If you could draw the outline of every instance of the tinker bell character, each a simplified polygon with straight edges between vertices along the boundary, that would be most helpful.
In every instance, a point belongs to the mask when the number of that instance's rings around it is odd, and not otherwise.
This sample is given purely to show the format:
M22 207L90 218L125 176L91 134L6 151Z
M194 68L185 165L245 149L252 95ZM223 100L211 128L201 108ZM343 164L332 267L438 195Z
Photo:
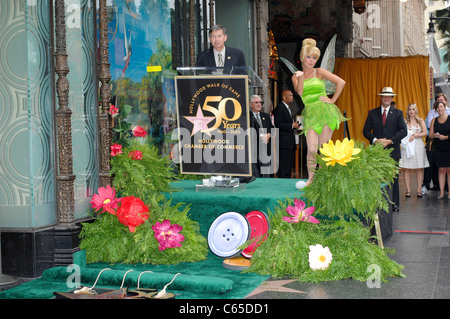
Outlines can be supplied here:
M292 82L294 90L300 95L305 106L302 112L303 126L303 132L306 137L308 151L307 156L308 179L304 187L302 184L299 188L306 187L312 183L316 165L316 156L318 149L323 143L327 143L331 138L334 130L339 128L340 123L347 120L341 113L337 106L334 104L340 95L345 85L345 81L328 70L334 68L334 53L330 54L328 49L322 63L325 67L314 68L320 56L320 51L316 46L316 40L308 38L303 40L300 55L300 59L303 71L293 70ZM330 67L329 59L332 59L332 66ZM330 90L330 85L334 85L336 87ZM327 87L329 90L330 97L327 96ZM332 41L334 47L335 36Z

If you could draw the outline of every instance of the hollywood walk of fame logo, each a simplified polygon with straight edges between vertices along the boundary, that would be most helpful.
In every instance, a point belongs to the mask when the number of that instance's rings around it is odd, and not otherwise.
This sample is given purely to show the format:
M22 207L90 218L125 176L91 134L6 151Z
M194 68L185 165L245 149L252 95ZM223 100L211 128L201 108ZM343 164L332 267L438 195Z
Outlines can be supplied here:
M191 136L192 136L199 131L204 132L205 130L207 134L210 135L210 133L206 131L208 129L208 125L211 121L215 119L215 117L205 116L204 116L201 108L199 104L197 111L197 113L195 117L191 116L184 116L184 119L185 118L193 124L193 130L192 128Z

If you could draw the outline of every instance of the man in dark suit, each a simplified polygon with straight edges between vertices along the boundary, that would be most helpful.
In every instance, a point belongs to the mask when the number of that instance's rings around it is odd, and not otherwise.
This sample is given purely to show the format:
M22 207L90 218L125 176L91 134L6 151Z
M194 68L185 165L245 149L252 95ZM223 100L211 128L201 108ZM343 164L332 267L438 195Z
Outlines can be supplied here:
M252 165L253 175L256 177L269 177L273 174L272 170L270 157L271 155L271 130L273 127L271 120L270 115L261 111L263 102L259 95L252 95L250 98L250 127L256 130L252 134Z
M296 147L294 130L299 128L299 124L293 120L289 106L293 101L293 93L289 90L282 90L282 102L277 106L273 112L274 117L275 127L279 129L279 162L278 177L283 178L291 178L292 170L295 157L295 149Z
M232 67L246 67L246 63L244 54L241 50L230 47L224 45L227 40L226 28L220 25L215 25L210 28L209 33L209 40L212 45L210 48L202 52L197 55L197 61L196 66L203 67L222 67L226 70L228 69L232 69Z
M382 144L385 148L392 149L391 157L397 161L401 158L401 152L400 147L401 141L407 134L407 127L405 123L402 111L391 106L391 103L395 95L391 87L385 87L380 95L381 97L381 106L369 111L363 130L364 137L368 139L371 144L376 143ZM399 192L398 175L394 180L392 187L392 201L394 202L393 211L399 211Z

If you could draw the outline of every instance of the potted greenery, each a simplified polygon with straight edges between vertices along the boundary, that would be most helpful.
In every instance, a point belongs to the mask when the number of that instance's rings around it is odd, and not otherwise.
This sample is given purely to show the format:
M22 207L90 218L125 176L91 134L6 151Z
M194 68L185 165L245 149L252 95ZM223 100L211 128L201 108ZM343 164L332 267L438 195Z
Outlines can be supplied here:
M366 281L376 271L377 280L384 281L391 276L403 276L402 271L403 267L390 259L387 254L395 252L390 249L383 249L369 240L371 236L369 229L361 223L361 216L372 220L379 209L387 209L389 204L383 184L390 184L398 170L396 162L390 158L388 151L377 145L365 147L361 143L356 146L353 140L344 139L335 143L331 141L320 149L322 157L318 156L318 166L314 175L314 182L305 188L303 199L293 199L280 200L273 212L269 212L270 229L265 239L251 257L251 266L245 271L278 277L292 276L301 281L317 282L352 278L361 281Z

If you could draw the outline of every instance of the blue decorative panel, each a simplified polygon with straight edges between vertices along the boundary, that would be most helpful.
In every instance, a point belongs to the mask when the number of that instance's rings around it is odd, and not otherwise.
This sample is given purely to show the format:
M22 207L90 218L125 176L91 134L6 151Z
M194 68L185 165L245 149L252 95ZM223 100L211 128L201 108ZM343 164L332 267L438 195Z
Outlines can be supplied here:
M53 85L51 35L52 37L51 21L54 15L50 10L50 0L1 0L0 5L0 198L0 228L33 228L55 224L57 220L57 210L55 196L55 176L57 172L54 137L55 135L54 108L58 107ZM95 9L93 0L66 0L67 51L69 58L69 107L72 111L73 162L73 171L76 176L75 183L75 219L85 217L89 208L89 201L98 187L98 171L97 118L98 100L97 96L96 59Z
M51 53L49 0L31 1L2 0L0 4L0 79L0 156L0 228L23 228L38 227L53 224L56 220L55 195L54 148L53 137Z

